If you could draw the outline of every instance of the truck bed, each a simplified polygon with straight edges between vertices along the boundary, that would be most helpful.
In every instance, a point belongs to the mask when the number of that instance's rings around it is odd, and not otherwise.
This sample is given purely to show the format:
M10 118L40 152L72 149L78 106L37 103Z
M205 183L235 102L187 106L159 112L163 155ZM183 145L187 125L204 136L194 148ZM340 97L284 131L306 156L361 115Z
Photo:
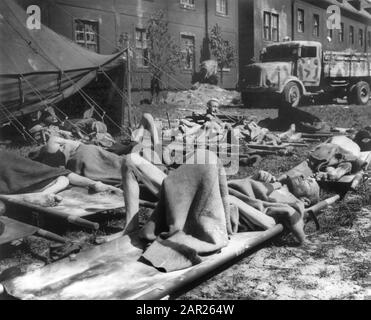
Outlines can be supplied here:
M371 77L371 54L367 53L344 52L326 51L324 54L324 78L332 78L367 77Z

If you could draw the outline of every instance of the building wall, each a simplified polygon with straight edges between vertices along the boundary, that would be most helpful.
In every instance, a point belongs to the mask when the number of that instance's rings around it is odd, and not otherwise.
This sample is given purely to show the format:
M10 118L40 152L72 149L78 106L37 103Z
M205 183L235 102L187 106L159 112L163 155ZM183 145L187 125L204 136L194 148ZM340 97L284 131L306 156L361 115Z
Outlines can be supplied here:
M320 41L326 50L336 50L341 51L350 49L362 52L370 51L371 47L366 45L366 41L367 28L369 27L370 21L367 23L363 19L343 10L341 16L341 22L344 23L344 41L340 42L340 30L337 29L333 30L333 35L331 43L328 40L328 36L327 19L329 15L327 13L327 3L320 5L313 5L313 0L308 2L299 0L294 2L293 21L294 21L293 28L293 39L298 40L307 40ZM304 33L298 32L298 22L297 15L298 9L304 10L305 16L305 29ZM313 35L313 15L317 13L320 17L320 33L319 37ZM360 28L363 30L364 36L363 46L360 45L358 36ZM350 38L350 26L354 26L354 44L351 43Z
M273 42L264 40L263 34L264 16L264 12L269 12L278 15L279 19L279 41L283 41L285 37L291 36L292 17L291 12L291 0L254 0L255 2L254 14L255 40L255 48L254 52L256 57L258 58L262 49Z
M160 9L165 11L169 24L169 32L180 45L181 34L188 34L195 37L195 72L199 69L200 62L204 60L204 42L207 34L206 28L210 29L217 23L221 26L224 37L232 42L236 50L236 64L228 71L224 73L223 86L227 88L235 88L238 78L238 6L236 1L228 0L228 13L225 17L216 13L216 0L195 0L195 9L183 9L178 0L59 0L55 6L51 1L33 0L32 4L39 4L43 10L42 22L55 31L69 38L74 40L75 19L90 20L98 23L99 41L99 54L109 54L117 50L118 40L121 34L128 32L134 44L135 28L144 28L151 14ZM166 88L183 89L190 87L193 73L189 71L181 70L175 75L165 76L162 86ZM133 90L148 90L150 86L150 75L147 68L134 68L133 79ZM29 4L31 0L18 0L25 5ZM207 2L208 14L205 13L205 2Z
M361 52L371 52L371 46L368 42L367 35L371 30L371 16L367 19L367 14L365 10L357 14L357 10L351 10L341 9L341 22L344 23L344 42L339 41L339 30L333 30L333 35L331 43L327 40L328 35L327 22L329 15L327 12L329 5L338 3L337 1L327 0L239 0L239 32L240 66L240 72L243 72L244 66L250 62L253 56L258 62L261 50L272 42L264 40L263 32L264 28L264 12L268 12L279 15L279 42L288 37L292 40L318 41L323 44L325 50L337 50L339 51L351 49ZM298 32L298 19L297 15L298 9L304 10L304 32ZM315 14L319 16L320 20L319 31L319 36L313 35L314 19ZM363 46L359 45L359 29L363 29L364 37ZM350 26L354 26L354 44L350 44Z

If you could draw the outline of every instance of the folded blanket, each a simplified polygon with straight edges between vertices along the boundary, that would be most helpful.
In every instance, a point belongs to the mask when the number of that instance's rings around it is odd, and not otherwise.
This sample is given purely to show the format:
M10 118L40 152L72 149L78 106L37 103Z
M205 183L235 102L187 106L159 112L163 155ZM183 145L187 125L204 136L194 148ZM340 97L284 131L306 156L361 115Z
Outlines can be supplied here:
M222 168L215 164L186 164L171 173L165 180L162 187L158 205L149 221L141 231L141 237L146 240L153 241L142 257L158 269L168 272L186 268L201 262L200 256L216 252L228 245L228 235L237 230L237 223L232 224L231 220L228 199L228 191L226 177ZM203 151L203 156L209 152Z
M11 152L0 150L0 194L11 194L31 192L44 187L60 176L66 176L72 172L65 169L55 168L50 167L23 157Z
M92 145L81 144L74 154L73 153L67 163L67 168L73 172L96 181L99 181L110 184L117 184L121 183L121 173L122 157L110 152L106 151L100 147Z

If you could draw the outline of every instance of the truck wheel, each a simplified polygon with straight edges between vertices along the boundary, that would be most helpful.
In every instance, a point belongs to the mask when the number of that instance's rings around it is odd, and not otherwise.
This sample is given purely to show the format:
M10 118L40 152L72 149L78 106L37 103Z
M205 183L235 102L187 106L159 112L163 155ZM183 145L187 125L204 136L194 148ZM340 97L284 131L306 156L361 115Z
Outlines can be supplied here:
M363 81L361 81L356 84L352 90L351 95L351 101L356 104L359 105L366 105L368 102L370 98L370 93L371 91L370 86L367 82Z
M301 99L301 91L297 83L293 82L289 82L286 86L283 92L283 99L285 103L289 103L292 107L298 107Z

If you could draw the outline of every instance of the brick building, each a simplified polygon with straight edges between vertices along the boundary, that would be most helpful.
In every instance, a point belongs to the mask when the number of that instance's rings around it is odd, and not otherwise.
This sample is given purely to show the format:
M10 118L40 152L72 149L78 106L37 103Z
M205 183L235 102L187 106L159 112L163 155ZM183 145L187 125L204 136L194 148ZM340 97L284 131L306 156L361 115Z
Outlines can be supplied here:
M183 65L175 80L169 77L164 79L165 84L171 88L180 89L189 88L191 84L192 74L198 70L200 62L209 56L204 45L208 31L217 23L221 26L224 38L230 40L238 50L238 2L230 0L57 0L18 0L25 6L31 4L39 4L42 12L42 22L55 31L77 42L91 50L104 54L115 52L121 34L128 33L136 52L135 58L136 62L133 77L133 90L148 90L150 83L146 57L146 22L151 14L161 9L165 12L169 25L169 31L180 46L183 54ZM234 88L238 80L238 59L235 65L225 71L223 83L226 88Z
M287 38L294 40L301 40L318 41L322 43L325 49L334 50L344 50L351 49L364 52L371 52L371 3L364 0L356 0L352 1L344 0L239 0L239 50L240 70L254 58L258 60L262 49L271 43L281 41ZM327 21L331 14L326 11L333 4L340 8L341 15L340 28L335 30L327 28Z

